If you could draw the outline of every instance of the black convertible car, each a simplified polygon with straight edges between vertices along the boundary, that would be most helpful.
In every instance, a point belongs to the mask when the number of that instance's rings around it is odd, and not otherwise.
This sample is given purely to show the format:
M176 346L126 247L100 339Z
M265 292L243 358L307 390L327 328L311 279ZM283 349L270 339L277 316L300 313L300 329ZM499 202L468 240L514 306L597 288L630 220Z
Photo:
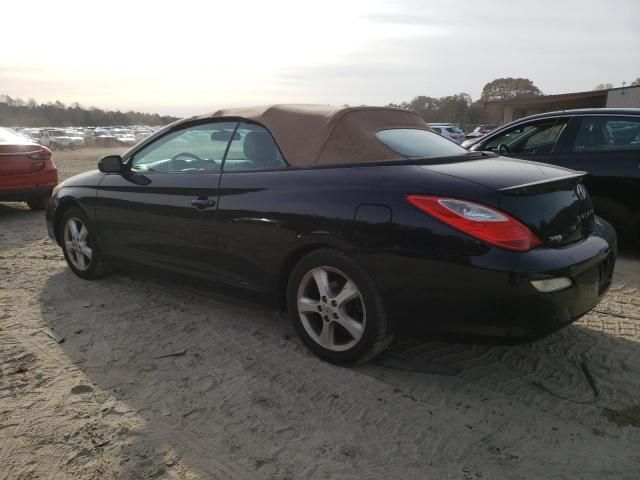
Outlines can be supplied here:
M136 262L196 276L266 294L286 308L304 344L321 357L337 364L362 361L382 351L403 321L428 331L460 332L525 340L537 338L567 325L594 307L610 284L616 253L616 235L611 226L594 215L591 201L582 182L585 173L539 163L502 158L492 153L467 151L432 132L422 119L409 111L387 108L335 108L320 106L274 106L262 108L234 109L176 122L131 149L123 156L102 157L97 170L70 178L56 188L47 210L48 234L60 244L71 271L90 280L104 274L110 265Z

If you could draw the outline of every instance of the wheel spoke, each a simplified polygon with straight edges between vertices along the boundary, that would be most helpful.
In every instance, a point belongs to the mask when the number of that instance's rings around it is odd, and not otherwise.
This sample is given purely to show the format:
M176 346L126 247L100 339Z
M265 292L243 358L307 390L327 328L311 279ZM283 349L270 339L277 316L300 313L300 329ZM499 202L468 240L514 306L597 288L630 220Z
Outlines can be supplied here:
M67 252L72 252L74 249L74 245L72 241L67 240L66 242L65 240L65 245Z
M75 221L71 220L69 222L69 227L71 234L74 239L77 239L79 234L79 232Z
M318 313L319 302L313 299L304 297L298 299L298 309L300 313L309 313L313 312Z
M82 226L80 231L78 234L78 240L83 241L85 241L87 237L88 233L88 231L84 224Z
M337 301L338 306L342 306L346 303L356 298L360 295L358 290L355 284L349 279L344 285L342 289L339 294L335 297L336 303Z
M333 349L335 342L334 330L334 326L332 322L323 322L322 330L319 337L319 343L326 348Z
M332 296L331 289L330 290L328 275L326 270L318 268L313 271L313 276L317 286L319 292L321 297L325 296L329 297Z
M354 340L359 340L363 333L363 328L362 324L358 322L344 313L340 313L335 321L337 323L341 325L352 336Z
M78 268L83 269L87 268L86 267L86 261L84 255L83 255L80 253L74 252L75 256L78 266Z
M86 243L82 243L79 247L81 254L87 258L90 261L92 257L92 250Z

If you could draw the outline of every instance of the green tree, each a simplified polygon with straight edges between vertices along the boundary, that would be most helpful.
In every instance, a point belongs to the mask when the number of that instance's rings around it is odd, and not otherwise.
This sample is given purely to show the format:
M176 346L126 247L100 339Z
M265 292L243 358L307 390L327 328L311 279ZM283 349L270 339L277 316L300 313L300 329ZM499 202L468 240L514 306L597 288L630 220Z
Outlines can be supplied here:
M531 80L524 78L509 78L498 78L486 84L483 89L481 97L482 101L499 100L504 100L523 96L542 95L541 90L533 84Z
M594 90L605 90L614 88L613 84L609 83L603 84L602 82L594 87Z

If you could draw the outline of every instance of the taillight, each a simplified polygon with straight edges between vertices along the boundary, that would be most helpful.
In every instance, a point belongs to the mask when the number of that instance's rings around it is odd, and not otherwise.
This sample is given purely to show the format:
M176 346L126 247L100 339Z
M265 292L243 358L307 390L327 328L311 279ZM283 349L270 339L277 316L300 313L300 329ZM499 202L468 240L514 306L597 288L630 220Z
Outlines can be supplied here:
M495 246L508 250L521 252L530 250L543 244L539 238L526 226L506 213L477 203L464 200L450 198L418 195L407 195L408 202L429 215L461 231Z
M40 161L45 161L51 158L51 152L49 149L43 148L44 149L34 152L33 152L27 155L27 157L33 160Z

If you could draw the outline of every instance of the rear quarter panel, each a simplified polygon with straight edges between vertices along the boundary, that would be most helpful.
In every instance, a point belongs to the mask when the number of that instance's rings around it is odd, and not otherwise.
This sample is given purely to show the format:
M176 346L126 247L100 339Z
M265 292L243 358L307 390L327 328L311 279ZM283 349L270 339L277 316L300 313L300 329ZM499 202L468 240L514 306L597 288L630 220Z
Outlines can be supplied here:
M469 198L493 205L497 203L497 194L488 188L456 178L424 170L414 165L370 166L298 169L264 172L223 172L218 207L218 227L221 268L228 281L255 289L268 291L281 288L283 270L292 266L292 261L311 249L326 246L336 248L354 255L369 272L381 289L394 288L397 282L389 279L375 262L375 256L381 252L414 255L438 255L438 245L448 251L463 244L461 253L478 248L478 242L470 239L451 239L451 229L423 214L404 200L405 195L412 193L437 194ZM376 215L355 215L361 205L375 205L389 210L390 222L385 226L376 225Z

